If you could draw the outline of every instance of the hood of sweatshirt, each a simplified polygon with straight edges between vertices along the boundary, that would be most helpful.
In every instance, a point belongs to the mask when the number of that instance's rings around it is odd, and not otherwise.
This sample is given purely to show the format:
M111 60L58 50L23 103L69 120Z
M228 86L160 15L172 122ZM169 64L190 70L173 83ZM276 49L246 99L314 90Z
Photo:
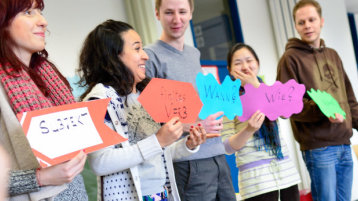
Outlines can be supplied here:
M304 51L307 51L311 53L313 53L314 50L318 51L322 51L325 47L325 43L323 39L320 40L320 47L318 48L314 48L308 45L308 44L301 40L297 38L293 38L289 39L286 45L286 50L291 49L289 48L300 49Z
M320 47L318 48L314 48L309 45L303 41L297 38L291 38L286 45L286 51L290 49L293 49L301 51L306 52L309 54L313 54L315 61L316 65L311 67L313 67L317 68L319 72L319 76L321 81L324 81L324 79L329 79L334 85L334 86L338 88L338 86L335 78L336 76L333 70L331 65L329 65L329 61L328 61L325 49L326 49L325 43L323 39L320 39Z

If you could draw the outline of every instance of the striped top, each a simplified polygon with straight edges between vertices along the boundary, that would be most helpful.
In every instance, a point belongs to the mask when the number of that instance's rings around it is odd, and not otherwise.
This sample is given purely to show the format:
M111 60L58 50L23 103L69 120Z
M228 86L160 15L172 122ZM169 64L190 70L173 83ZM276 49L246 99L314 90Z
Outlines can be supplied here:
M257 151L255 146L254 137L251 137L247 142L244 147L235 153L236 157L236 163L239 170L239 189L242 199L250 198L262 194L273 191L290 187L301 182L299 175L294 164L288 154L289 152L285 141L280 137L282 152L285 159L277 160L276 156L270 154L264 150ZM235 134L246 126L248 122L239 122L236 117L234 120L229 120L224 116L224 127L221 134L227 153L228 154L232 154L232 149L228 143L229 137Z

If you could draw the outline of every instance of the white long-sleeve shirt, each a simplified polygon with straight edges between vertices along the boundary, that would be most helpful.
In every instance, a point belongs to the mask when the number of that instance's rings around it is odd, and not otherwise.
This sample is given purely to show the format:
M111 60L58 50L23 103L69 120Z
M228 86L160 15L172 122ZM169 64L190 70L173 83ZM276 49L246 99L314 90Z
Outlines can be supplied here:
M107 109L110 116L106 115L105 123L124 137L129 138L129 142L123 143L121 145L111 146L89 154L89 163L95 174L99 176L103 176L103 192L109 199L116 198L116 196L128 192L130 197L139 197L136 195L149 195L164 191L164 186L166 179L166 172L162 154L164 153L167 169L172 191L172 200L180 200L177 191L174 175L172 160L178 158L182 158L198 151L198 147L194 150L188 149L186 145L186 137L170 145L163 150L160 145L155 134L160 127L160 125L152 120L137 100L139 93L127 95L127 106L123 103L126 98L118 96L116 92L111 87L107 87L101 84L97 84L87 96L85 99L112 97ZM140 181L138 187L132 183L139 179ZM133 174L133 168L137 169L139 175ZM124 185L127 187L125 191L118 190L120 185L122 190ZM106 186L108 191L112 193L106 193ZM127 173L128 177L122 177ZM132 186L136 186L135 191ZM113 191L117 192L114 196Z

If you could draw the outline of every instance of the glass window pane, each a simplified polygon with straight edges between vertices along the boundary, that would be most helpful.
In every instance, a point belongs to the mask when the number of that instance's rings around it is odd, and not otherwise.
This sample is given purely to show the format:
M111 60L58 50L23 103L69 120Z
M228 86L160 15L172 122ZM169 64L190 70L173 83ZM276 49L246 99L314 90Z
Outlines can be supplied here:
M226 60L226 55L230 47L237 42L234 32L234 27L232 17L231 9L235 9L235 12L237 12L237 8L230 8L229 4L229 0L195 0L195 8L192 19L194 36L197 48L201 51L201 60Z

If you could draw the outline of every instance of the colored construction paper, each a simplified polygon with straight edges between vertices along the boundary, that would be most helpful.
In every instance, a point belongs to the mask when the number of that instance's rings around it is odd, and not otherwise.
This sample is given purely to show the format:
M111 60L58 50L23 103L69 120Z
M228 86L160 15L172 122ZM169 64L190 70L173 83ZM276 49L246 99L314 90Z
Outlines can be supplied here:
M203 65L201 66L202 68L203 74L206 75L210 73L211 74L212 74L219 84L221 84L219 76L219 73L218 66L214 65Z
M79 87L79 85L77 84L80 80L80 77L77 75L75 75L71 77L66 77L66 78L70 84L70 85L72 89L72 93L76 100L80 100L80 96L87 90L87 87Z
M271 87L263 83L262 82L258 88L253 87L251 84L246 84L244 88L245 90L245 94L241 96L241 99L243 107L243 115L237 118L241 121L246 121L258 110L265 114L271 121L275 120L279 117L282 116L286 118L290 117L292 114L296 114L302 111L303 107L303 103L302 99L305 92L305 86L302 84L298 84L295 80L291 79L283 85L280 81L276 81Z
M230 77L226 76L221 86L212 74L203 75L202 73L198 73L196 79L196 83L201 101L203 102L203 106L199 114L199 118L204 119L210 115L223 110L225 117L226 115L228 119L233 120L236 115L242 115L242 107L240 99L239 92L241 82L239 79L232 81Z
M346 116L346 114L342 109L337 101L328 93L324 91L317 90L317 91L312 88L311 87L311 91L307 90L308 95L312 98L312 99L318 106L324 115L328 117L328 118L331 117L335 119L335 113L341 114L345 120Z
M34 154L37 158L41 166L45 167L53 165L69 160L78 154L82 149L87 153L92 152L102 148L122 142L127 140L104 124L104 119L110 99L100 99L87 102L81 102L38 110L28 112L20 113L16 116L20 122Z
M152 78L149 83L143 91L138 98L138 100L151 117L157 122L165 122L169 121L172 117L179 117L181 122L186 123L193 123L197 120L202 104L198 95L191 83L177 81L157 78Z

